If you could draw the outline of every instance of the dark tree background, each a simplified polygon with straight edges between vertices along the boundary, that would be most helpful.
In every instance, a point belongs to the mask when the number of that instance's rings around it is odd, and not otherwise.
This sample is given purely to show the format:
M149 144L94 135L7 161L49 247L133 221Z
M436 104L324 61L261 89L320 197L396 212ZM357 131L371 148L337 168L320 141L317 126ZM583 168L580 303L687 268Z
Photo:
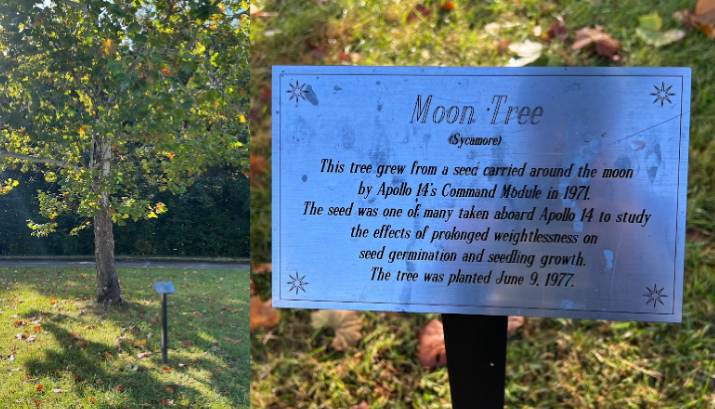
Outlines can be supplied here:
M223 168L211 168L195 181L184 194L174 195L167 191L161 193L153 186L144 186L145 194L154 196L155 202L163 202L169 210L158 218L145 220L114 227L116 251L117 255L148 256L239 257L249 257L250 247L249 181L238 169L230 167ZM58 185L44 181L43 175L30 173L23 174L18 171L5 171L3 177L22 181L19 185L5 195L0 196L0 256L57 255L95 255L92 230L81 230L77 236L71 236L67 233L84 220L71 214L57 216L57 233L44 237L31 236L27 221L40 219L36 191L57 192Z

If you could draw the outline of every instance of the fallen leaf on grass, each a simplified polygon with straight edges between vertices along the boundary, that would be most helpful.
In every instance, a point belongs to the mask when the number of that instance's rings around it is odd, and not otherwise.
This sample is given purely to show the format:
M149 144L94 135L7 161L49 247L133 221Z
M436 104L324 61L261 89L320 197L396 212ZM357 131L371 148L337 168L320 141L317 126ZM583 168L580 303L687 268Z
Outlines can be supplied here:
M90 401L91 403L95 403L95 398L91 397L90 396Z
M269 328L274 326L280 321L280 312L272 307L272 302L270 299L264 303L259 296L250 297L250 331L253 331L259 328L264 327Z
M62 393L66 392L66 390L57 388L58 389L53 389L53 392L56 393Z
M511 58L507 66L512 67L522 67L532 63L540 57L542 53L543 45L537 42L527 40L522 43L513 43L508 46L509 50L513 52L521 58Z
M193 345L192 341L188 340L184 340L186 341L183 341L181 345L184 347L189 347Z
M563 42L568 36L568 30L563 21L560 20L553 23L546 34L549 39L557 39Z
M681 21L686 27L693 28L698 28L706 34L711 39L715 39L715 0L700 0L696 6L695 13L693 13L689 10L684 10L673 13L674 18Z
M159 403L163 405L174 405L174 400L170 399L162 399L158 401L160 402Z
M682 39L685 37L685 32L681 30L669 30L661 33L662 24L662 20L657 13L653 13L639 17L640 26L636 30L636 34L647 43L656 47L660 47Z
M414 9L410 11L406 19L407 23L410 23L415 21L418 19L418 15L425 17L429 16L432 12L432 9L425 7L424 5L418 4Z
M43 389L43 385L41 384L39 384L36 389L38 391L42 391Z
M256 188L260 186L259 178L268 172L268 164L266 160L263 156L250 155L250 187Z
M165 373L169 373L171 372L171 368L167 366L162 368Z
M456 4L455 3L451 1L448 1L443 4L442 3L441 9L445 11L451 11L455 9L456 8Z
M620 44L616 41L607 33L603 32L602 28L598 27L594 29L586 27L576 32L576 38L572 48L575 50L581 50L592 43L596 43L596 50L598 54L611 60L616 61L620 59L617 53L620 48Z
M83 378L79 375L77 375L74 380L75 380L76 383L79 383L83 381Z
M360 315L355 311L333 310L319 310L311 314L311 325L316 329L325 326L332 328L335 332L335 337L331 344L335 350L342 351L357 344L362 337L362 321Z
M253 269L253 273L256 274L261 274L269 272L272 272L272 263L256 263Z
M122 384L118 384L114 389L119 392L124 392L125 390L125 389Z
M169 393L175 393L175 386L173 385L168 385L166 386L165 386L164 390Z
M518 329L524 325L524 317L518 316L509 316L508 319L508 325L507 334L509 335L513 335Z
M362 401L359 405L355 405L350 409L370 409L365 401Z
M446 364L446 349L445 345L443 325L439 320L433 319L420 331L419 338L420 343L418 353L420 364L425 367L430 368L441 366Z
M147 357L153 354L153 353L148 351L138 354L137 357L138 359L142 359Z

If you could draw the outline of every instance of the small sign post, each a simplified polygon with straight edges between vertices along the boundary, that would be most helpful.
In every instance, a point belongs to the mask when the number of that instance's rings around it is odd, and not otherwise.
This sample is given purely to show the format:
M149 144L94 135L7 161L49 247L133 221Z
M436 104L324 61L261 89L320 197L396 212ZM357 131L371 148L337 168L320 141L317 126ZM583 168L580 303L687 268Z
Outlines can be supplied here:
M167 294L171 293L175 293L175 289L172 282L158 282L153 284L157 293L162 295L162 362L166 364L168 360L167 354L168 336L167 309Z
M454 408L503 408L508 316L663 322L680 322L682 318L691 68L565 68L335 67L273 66L272 286L274 307L441 313Z

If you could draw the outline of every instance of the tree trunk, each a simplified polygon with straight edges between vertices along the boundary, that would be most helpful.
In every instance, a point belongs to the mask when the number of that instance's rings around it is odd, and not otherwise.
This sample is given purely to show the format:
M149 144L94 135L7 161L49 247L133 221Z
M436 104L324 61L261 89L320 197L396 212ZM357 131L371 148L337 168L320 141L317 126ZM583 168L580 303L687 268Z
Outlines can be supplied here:
M113 223L106 207L102 207L94 216L95 256L97 275L97 302L109 305L118 305L124 302L115 268L113 227Z
M115 268L113 226L113 222L109 210L109 193L105 190L100 190L99 208L94 217L95 256L97 275L97 302L108 305L118 305L124 302ZM109 140L100 140L97 144L98 164L102 177L109 178L110 168L111 144Z

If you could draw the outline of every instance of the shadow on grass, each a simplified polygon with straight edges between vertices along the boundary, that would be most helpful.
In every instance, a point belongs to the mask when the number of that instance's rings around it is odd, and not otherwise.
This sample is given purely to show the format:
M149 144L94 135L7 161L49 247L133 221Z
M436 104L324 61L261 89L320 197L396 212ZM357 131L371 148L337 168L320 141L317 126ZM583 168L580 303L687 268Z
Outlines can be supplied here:
M126 404L135 404L156 403L159 397L167 394L164 388L172 384L159 380L144 368L136 372L132 371L108 372L105 363L109 359L104 352L116 352L115 347L111 345L91 341L65 329L54 321L78 321L65 316L34 310L28 313L35 316L44 315L45 319L41 328L54 336L60 346L60 350L45 350L43 358L32 358L26 362L27 373L34 377L44 376L57 378L61 375L70 375L75 381L75 391L78 396L83 396L88 389L103 394L111 392L122 393L122 408ZM190 387L182 386L179 391L188 399L194 401L201 395L200 391Z
M52 312L39 308L21 312L24 318L43 316L42 329L55 338L57 347L43 349L40 355L25 362L27 373L34 377L71 378L81 377L83 381L75 383L74 388L79 397L90 393L100 394L121 393L117 398L124 405L158 404L161 399L180 399L193 405L210 401L215 404L228 401L234 407L248 407L250 370L248 326L248 279L246 278L245 301L228 297L232 294L243 294L243 282L237 279L234 285L219 292L211 280L206 280L203 274L176 289L184 294L169 297L169 366L174 374L168 375L162 371L161 354L159 344L161 326L153 319L160 316L161 306L150 285L154 277L136 274L125 274L122 284L125 299L138 301L115 307L107 307L94 303L93 275L82 277L87 270L24 271L14 283L54 300L65 308L66 299L70 301L66 308ZM128 356L117 357L117 346L113 343L120 335L120 330L132 326L138 328L137 335L126 331L126 338L133 339L151 338L145 347L135 348L131 343L118 345ZM84 337L92 324L116 328L116 333L109 334L107 343L94 341ZM161 271L162 278L180 278L180 273ZM121 369L126 363L139 364L138 371ZM153 352L152 356L139 360L136 355L144 350ZM171 385L175 393L167 392L166 387ZM115 389L121 384L124 393ZM109 352L114 358L108 358L104 352ZM208 391L215 392L209 397L205 396ZM122 359L121 366L113 359ZM188 346L182 344L186 341L192 341ZM236 272L247 276L248 272ZM186 364L182 369L178 363ZM148 333L153 331L153 339Z

